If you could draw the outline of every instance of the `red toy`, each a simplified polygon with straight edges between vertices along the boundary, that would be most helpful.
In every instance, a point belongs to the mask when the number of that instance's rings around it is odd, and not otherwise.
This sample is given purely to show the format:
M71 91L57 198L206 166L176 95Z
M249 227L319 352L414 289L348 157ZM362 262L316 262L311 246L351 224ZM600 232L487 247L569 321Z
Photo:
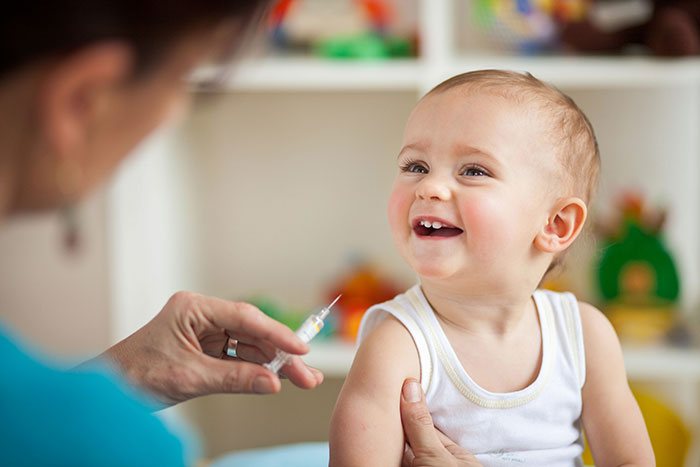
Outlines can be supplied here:
M364 12L376 30L384 30L394 14L391 4L388 0L353 0ZM280 27L289 10L297 0L278 0L272 9L270 17L273 28Z
M332 298L342 293L342 299L337 303L339 320L337 327L337 332L341 337L352 341L356 339L362 317L367 309L371 306L391 299L401 291L393 282L380 276L369 263L361 262L356 265L331 288L328 296Z

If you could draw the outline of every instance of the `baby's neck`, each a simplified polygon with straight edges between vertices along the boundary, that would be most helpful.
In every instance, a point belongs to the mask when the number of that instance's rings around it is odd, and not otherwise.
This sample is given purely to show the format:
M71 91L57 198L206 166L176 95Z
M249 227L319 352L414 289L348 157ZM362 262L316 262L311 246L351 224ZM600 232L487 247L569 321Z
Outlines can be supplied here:
M526 313L534 309L531 290L502 290L496 293L489 291L469 291L462 287L453 287L440 282L423 279L421 285L424 294L442 324L459 332L476 335L490 335L496 337L505 337L520 326Z

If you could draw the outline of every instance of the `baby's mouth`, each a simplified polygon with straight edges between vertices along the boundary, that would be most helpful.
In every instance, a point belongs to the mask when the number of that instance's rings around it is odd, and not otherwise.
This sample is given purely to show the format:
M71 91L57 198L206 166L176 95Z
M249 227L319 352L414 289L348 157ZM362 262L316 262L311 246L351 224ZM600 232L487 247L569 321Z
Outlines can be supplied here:
M435 221L432 222L427 220L420 220L414 224L413 231L419 236L442 237L451 237L459 235L464 232L463 230L454 226Z

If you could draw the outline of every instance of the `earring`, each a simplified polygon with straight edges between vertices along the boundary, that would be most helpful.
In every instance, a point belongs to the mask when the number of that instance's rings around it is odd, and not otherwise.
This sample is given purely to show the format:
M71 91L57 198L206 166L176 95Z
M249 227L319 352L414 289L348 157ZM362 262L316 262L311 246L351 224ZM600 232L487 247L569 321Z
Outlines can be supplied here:
M61 210L61 216L63 227L63 246L65 251L74 255L79 249L81 238L79 224L77 209L73 203L71 203L64 206Z
M66 252L74 254L78 251L81 239L77 209L73 200L76 199L83 177L82 168L77 164L67 160L58 166L55 173L55 181L64 205L61 209L61 216L63 227L63 246Z

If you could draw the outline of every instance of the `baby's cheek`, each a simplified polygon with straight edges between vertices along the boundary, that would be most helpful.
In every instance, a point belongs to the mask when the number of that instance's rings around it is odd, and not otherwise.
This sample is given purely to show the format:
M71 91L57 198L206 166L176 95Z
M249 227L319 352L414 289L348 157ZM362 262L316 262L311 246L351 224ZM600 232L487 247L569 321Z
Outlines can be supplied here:
M484 253L493 251L494 245L503 245L503 241L507 241L510 238L511 228L516 219L509 219L509 215L497 201L489 198L473 200L462 205L462 216L464 220L467 233L468 240L471 246Z
M389 198L387 210L388 218L392 233L397 233L396 230L402 226L408 225L408 214L410 207L410 199L399 190L394 189Z

